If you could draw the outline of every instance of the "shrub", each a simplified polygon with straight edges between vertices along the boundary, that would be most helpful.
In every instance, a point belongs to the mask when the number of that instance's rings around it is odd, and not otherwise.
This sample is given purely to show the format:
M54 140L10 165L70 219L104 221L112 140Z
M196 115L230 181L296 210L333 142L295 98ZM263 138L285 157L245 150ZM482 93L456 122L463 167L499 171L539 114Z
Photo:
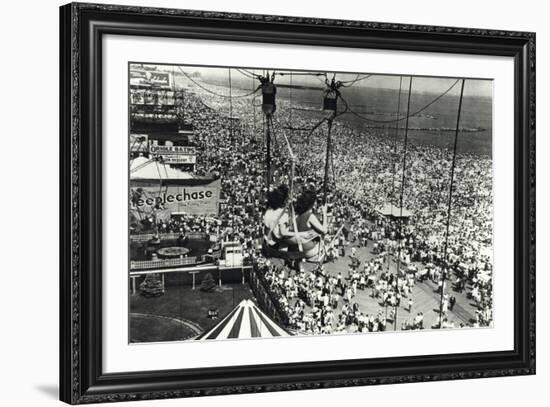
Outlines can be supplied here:
M211 273L207 273L202 280L200 290L204 292L210 292L214 290L216 286L216 283Z

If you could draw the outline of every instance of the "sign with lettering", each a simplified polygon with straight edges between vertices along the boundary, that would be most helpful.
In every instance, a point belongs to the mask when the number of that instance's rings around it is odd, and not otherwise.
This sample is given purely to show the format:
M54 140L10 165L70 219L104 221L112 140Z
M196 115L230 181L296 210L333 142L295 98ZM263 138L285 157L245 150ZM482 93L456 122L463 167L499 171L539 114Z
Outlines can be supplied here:
M196 164L196 155L162 155L162 162L166 164Z
M172 76L170 72L157 71L153 70L133 69L130 72L130 85L139 86L151 87L155 87L163 89L168 89L172 87Z
M169 90L155 89L131 89L130 96L132 105L141 105L164 106L173 106L175 103L175 93Z
M172 214L189 214L217 216L219 206L221 185L220 180L216 180L200 185L192 185L188 186L180 185L169 186L161 188L157 186L132 188L131 209L140 213L146 214L155 213L157 219L169 219Z
M171 154L184 155L196 155L196 148L193 146L168 146L150 145L150 151L152 154L167 155Z

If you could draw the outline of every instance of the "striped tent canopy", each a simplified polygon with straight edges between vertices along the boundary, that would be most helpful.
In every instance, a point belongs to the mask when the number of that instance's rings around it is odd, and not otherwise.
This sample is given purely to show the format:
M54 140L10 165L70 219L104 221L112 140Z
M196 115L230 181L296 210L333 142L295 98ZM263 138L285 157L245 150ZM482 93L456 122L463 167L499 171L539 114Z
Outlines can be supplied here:
M250 300L243 300L224 318L216 325L212 328L195 339L200 340L217 340L243 338L270 337L289 336L288 333L274 322L266 315Z

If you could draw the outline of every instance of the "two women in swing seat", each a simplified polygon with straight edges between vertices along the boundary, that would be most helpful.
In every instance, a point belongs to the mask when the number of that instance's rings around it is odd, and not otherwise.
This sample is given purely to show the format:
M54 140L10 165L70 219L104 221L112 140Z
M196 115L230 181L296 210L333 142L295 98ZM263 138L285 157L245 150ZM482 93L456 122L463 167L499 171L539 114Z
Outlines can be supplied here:
M323 224L313 212L317 196L314 191L306 190L301 193L295 202L295 220L291 219L286 207L288 196L288 189L285 184L280 186L269 192L267 196L267 209L263 219L264 229L264 243L272 251L291 254L300 252L300 242L302 247L302 255L307 261L314 262L319 261L321 239L328 232L326 210L326 206L323 207Z

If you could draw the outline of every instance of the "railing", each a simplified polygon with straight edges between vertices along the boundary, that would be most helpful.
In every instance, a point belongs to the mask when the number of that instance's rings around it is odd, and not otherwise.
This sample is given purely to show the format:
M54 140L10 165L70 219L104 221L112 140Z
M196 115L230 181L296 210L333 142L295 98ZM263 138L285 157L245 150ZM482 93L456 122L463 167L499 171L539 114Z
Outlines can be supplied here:
M130 241L139 243L146 242L158 236L162 240L173 240L177 239L182 235L178 232L172 232L170 233L159 233L158 235L154 233L134 234L130 234ZM216 235L209 235L203 232L187 232L184 236L190 239L195 240L205 240L207 239L212 242L218 241Z
M209 236L208 235L207 233L203 232L190 232L186 233L186 235L189 239L196 240L207 240Z
M148 241L156 237L157 235L153 233L147 233L145 234L134 234L130 235L130 240L133 242L137 242L139 243ZM165 239L167 240L171 240L176 239L180 237L180 233L160 233L162 234L158 234L158 236L161 240Z
M172 259L147 260L143 261L130 261L130 270L138 270L157 269L162 268L183 266L195 264L203 258L194 256L191 257Z
M288 317L279 302L277 298L272 291L265 277L259 269L258 271L258 265L254 264L250 273L249 284L260 307L268 316L276 322L287 327L289 322Z

